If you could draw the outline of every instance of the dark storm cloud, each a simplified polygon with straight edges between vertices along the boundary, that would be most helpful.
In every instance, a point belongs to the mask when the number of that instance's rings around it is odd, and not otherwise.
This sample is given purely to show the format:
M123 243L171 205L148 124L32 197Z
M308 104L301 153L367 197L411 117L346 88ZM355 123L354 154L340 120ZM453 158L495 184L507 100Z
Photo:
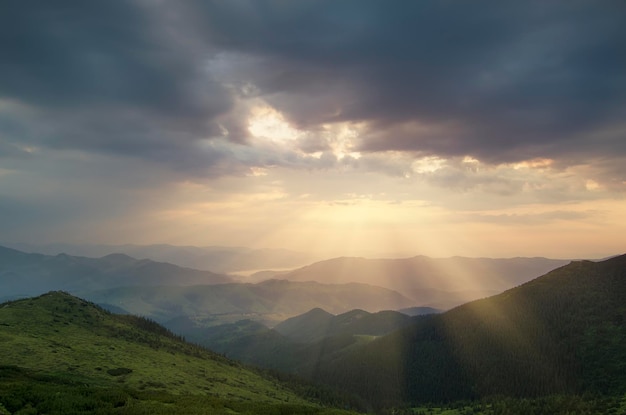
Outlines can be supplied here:
M163 2L121 0L99 1L4 1L0 7L0 100L0 152L5 155L25 154L24 146L88 151L142 159L195 175L242 174L248 166L282 165L309 168L312 161L280 149L252 148L247 127L247 98L258 97L276 107L294 124L309 131L297 144L304 153L328 150L326 141L315 136L322 124L347 121L364 125L356 151L375 153L391 150L445 157L473 156L486 162L497 163L541 157L557 158L556 166L567 166L582 159L616 159L624 156L624 124L626 105L626 56L623 52L626 8L620 1L501 2L497 1L458 2L450 1L394 2L363 0L305 0L293 1L255 0ZM603 160L611 169L603 175L619 184L624 178L623 166Z
M612 137L596 137L595 133L622 120L626 114L626 55L623 50L626 33L626 5L616 1L508 2L490 1L468 2L393 2L355 1L217 1L200 4L207 17L206 29L212 41L222 48L256 56L259 60L257 75L252 81L270 101L299 125L310 126L324 122L359 121L368 123L369 131L361 140L361 151L400 150L447 156L471 155L495 163L542 156L557 157L564 153L576 153L579 147L587 151L589 140L605 141L589 155L598 157L623 140L623 135ZM416 124L434 127L436 134L416 128Z
M206 172L218 170L223 152L198 151L198 140L222 136L216 119L229 111L234 103L231 95L206 72L205 66L212 53L209 47L194 41L193 29L181 24L173 17L177 12L164 5L127 1L85 2L77 1L7 1L0 6L0 97L6 104L0 110L0 149L13 149L26 145L62 150L71 149L133 157L171 165L176 168Z
M0 75L4 81L0 85L0 93L35 106L67 107L88 106L105 107L111 105L150 110L163 114L194 115L200 112L210 116L228 110L231 101L219 85L211 84L210 79L201 78L201 61L207 56L199 56L175 43L167 27L161 26L158 18L134 2L124 1L91 2L69 1L4 1L0 15L0 47L2 51Z

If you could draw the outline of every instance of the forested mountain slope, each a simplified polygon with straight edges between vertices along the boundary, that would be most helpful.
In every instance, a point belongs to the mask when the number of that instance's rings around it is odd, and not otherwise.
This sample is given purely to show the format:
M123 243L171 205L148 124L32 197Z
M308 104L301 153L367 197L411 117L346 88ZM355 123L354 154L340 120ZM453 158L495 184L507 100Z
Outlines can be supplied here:
M194 326L193 322L182 320L172 322L168 326L184 334L187 339L206 346L231 358L263 367L309 376L320 363L330 358L336 358L341 354L370 341L378 336L386 334L405 326L422 317L412 317L393 311L382 311L375 313L369 313L363 310L353 310L336 316L319 308L315 308L301 315L288 319L271 329L257 322L246 320L205 328Z
M321 364L315 377L320 380L366 396L381 406L432 401L447 401L498 395L518 397L530 397L561 393L566 394L582 393L623 394L626 390L626 254L602 262L578 261L557 269L539 278L496 296L467 304L440 315L429 316L404 329L374 341L346 356Z

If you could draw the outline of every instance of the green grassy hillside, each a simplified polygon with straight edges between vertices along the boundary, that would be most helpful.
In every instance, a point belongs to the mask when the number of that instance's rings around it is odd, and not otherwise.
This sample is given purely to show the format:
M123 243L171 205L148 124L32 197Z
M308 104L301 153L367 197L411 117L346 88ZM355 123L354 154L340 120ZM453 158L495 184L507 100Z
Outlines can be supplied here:
M277 380L247 369L227 359L199 347L186 343L155 323L138 317L113 315L90 303L61 292L52 292L36 298L4 303L0 307L0 403L11 412L30 407L36 408L36 413L90 413L100 411L107 413L279 413L288 407L295 413L326 413L319 406L300 396ZM76 402L76 408L64 406L67 401Z

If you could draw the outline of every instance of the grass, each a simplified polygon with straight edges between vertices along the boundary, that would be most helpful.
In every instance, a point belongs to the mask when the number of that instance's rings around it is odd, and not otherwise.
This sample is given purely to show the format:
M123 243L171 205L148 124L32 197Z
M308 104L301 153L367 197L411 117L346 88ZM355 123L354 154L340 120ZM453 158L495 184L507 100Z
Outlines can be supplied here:
M478 401L467 401L452 403L447 406L430 405L401 410L389 411L389 414L404 415L522 415L580 415L603 414L626 415L626 394L622 397L594 395L579 396L575 395L552 395L546 397L530 399L518 398L495 397Z
M324 413L325 409L299 396L279 381L259 374L221 356L185 342L150 321L130 316L112 315L90 303L67 294L55 292L32 299L19 300L0 305L0 364L4 369L0 385L0 402L12 413L20 405L36 408L37 402L29 402L27 396L44 396L38 402L46 402L53 408L59 406L54 397L68 395L74 403L86 398L92 410L101 409L108 413L158 413L162 410L176 412L185 407L185 413L261 413L291 406L312 413ZM118 397L123 404L117 408L96 405L108 392ZM3 402L9 394L19 400L19 404ZM57 413L70 413L62 408ZM208 412L202 407L213 408Z

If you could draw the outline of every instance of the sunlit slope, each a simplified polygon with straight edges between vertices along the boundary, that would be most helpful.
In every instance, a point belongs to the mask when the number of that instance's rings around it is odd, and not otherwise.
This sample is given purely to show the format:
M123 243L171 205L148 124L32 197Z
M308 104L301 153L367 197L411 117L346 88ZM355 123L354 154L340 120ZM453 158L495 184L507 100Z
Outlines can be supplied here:
M54 292L39 297L1 304L0 309L0 365L5 376L0 384L1 395L6 397L11 393L17 396L28 395L28 389L41 390L76 380L86 393L92 388L112 388L122 395L142 402L142 396L169 396L170 413L177 413L171 403L183 398L171 397L192 396L210 398L215 402L245 402L264 405L293 405L314 408L314 404L308 402L275 380L264 377L216 354L184 342L153 322L132 316L112 315L90 303L64 293ZM25 383L17 392L8 381L13 377ZM35 388L38 383L49 381L51 385ZM12 400L4 405L13 405Z
M567 394L589 392L621 395L626 391L626 255L597 263L586 261L574 262L500 295L466 304L446 313L419 320L416 324L375 341L349 355L321 366L317 375L319 379L357 392L382 406L400 403L465 399L493 395L518 396L538 396L559 393Z

